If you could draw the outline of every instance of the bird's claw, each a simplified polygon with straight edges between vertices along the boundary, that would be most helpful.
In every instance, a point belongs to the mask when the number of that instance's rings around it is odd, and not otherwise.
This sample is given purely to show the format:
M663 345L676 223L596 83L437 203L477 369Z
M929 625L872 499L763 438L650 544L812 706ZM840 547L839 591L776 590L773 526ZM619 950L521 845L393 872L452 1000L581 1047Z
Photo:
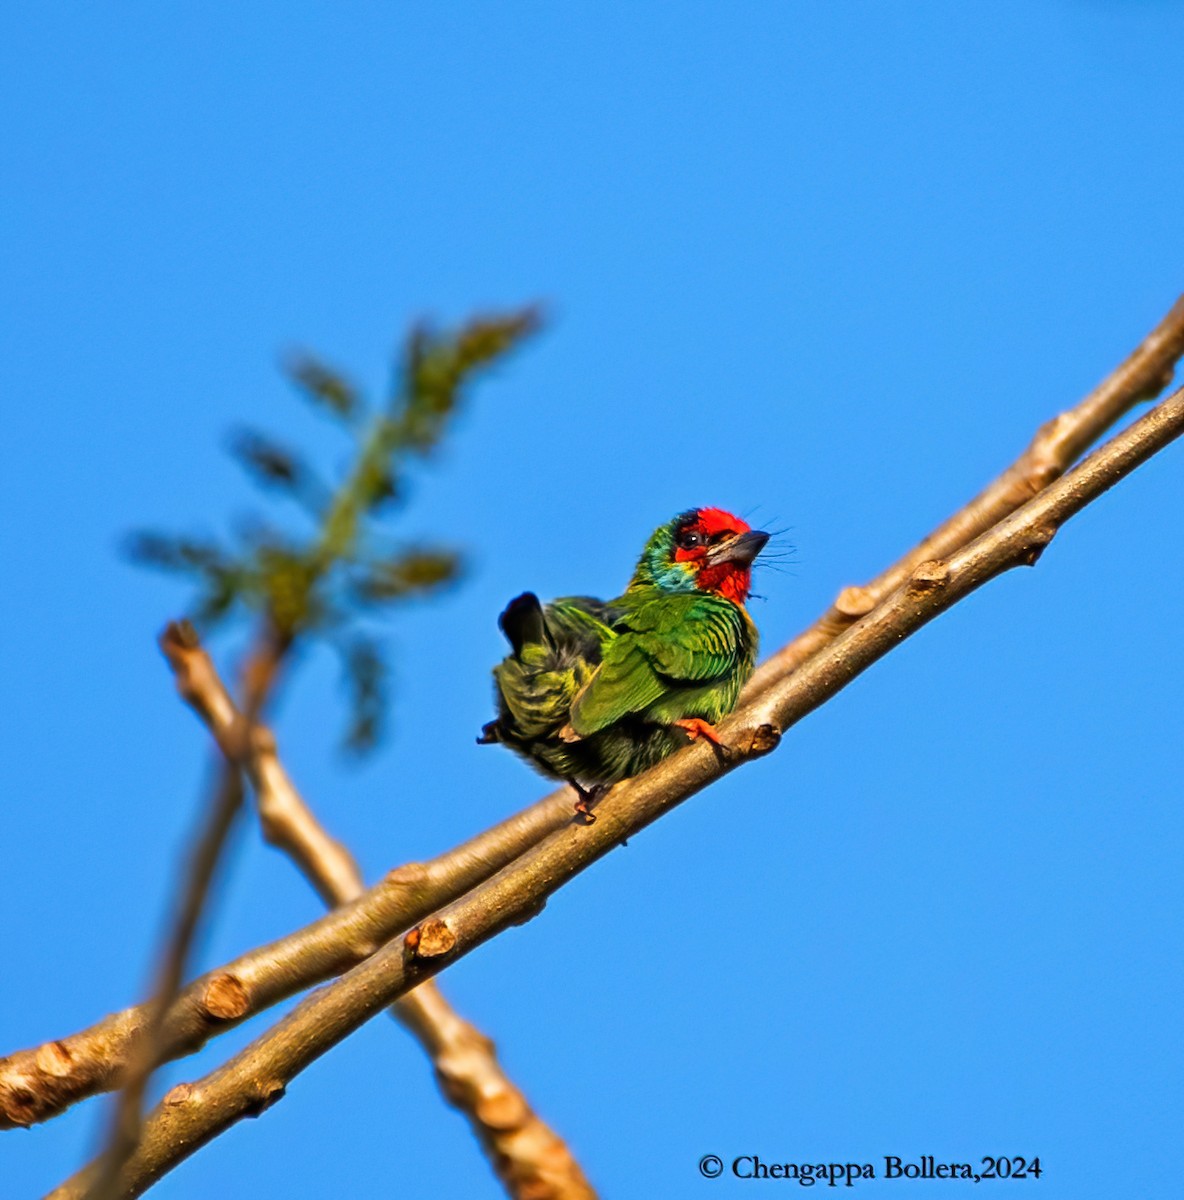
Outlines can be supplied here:
M597 820L596 816L591 810L593 805L597 803L607 789L604 785L595 785L589 789L585 789L573 781L571 785L577 793L578 798L574 806L575 812L582 820L583 824L588 825L593 824Z
M575 802L574 811L582 820L582 824L589 825L595 823L597 819L594 813L590 810L588 797L582 797Z
M684 730L692 741L698 740L701 736L716 746L723 747L725 744L714 726L705 720L698 718L688 718L675 721L674 725Z

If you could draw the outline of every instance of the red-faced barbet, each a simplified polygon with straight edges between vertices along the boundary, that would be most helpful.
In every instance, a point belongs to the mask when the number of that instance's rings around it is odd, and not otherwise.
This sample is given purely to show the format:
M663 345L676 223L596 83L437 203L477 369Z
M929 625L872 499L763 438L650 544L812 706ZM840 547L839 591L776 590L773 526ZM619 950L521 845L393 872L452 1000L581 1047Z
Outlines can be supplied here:
M603 787L641 772L699 736L719 744L714 725L732 711L756 661L758 634L744 606L750 590L752 564L770 537L720 508L701 508L682 513L650 535L625 593L608 603L586 597L563 597L545 606L529 591L512 600L498 621L513 650L493 671L498 717L484 727L480 742L505 744L546 776L571 782L580 797L576 808L590 820L589 805Z

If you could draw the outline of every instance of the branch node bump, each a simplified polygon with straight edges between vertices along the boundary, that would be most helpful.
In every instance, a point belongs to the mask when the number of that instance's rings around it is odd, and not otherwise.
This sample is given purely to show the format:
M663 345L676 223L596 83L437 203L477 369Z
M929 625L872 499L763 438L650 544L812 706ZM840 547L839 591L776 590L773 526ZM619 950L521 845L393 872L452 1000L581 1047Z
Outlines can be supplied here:
M760 757L770 753L778 747L782 735L780 730L772 724L764 723L752 730L750 744L747 752L749 757Z
M909 593L916 597L928 595L943 588L948 584L950 576L949 564L942 560L929 560L918 565L913 572L907 585Z
M202 1005L208 1015L217 1020L234 1020L243 1016L249 1009L249 997L246 989L237 976L228 972L220 972L212 978L206 988L202 998Z
M196 1090L193 1084L186 1082L180 1082L167 1092L162 1101L163 1105L167 1107L176 1107L188 1103L193 1099Z
M248 1102L244 1110L244 1115L251 1118L256 1118L260 1116L283 1097L286 1090L285 1085L281 1081L273 1080L265 1083L260 1083L258 1089Z
M840 592L834 603L836 611L853 621L872 611L876 605L876 600L873 594L867 588L860 586L848 586Z
M37 1099L33 1092L26 1087L16 1085L5 1088L0 1094L0 1109L11 1126L26 1127L32 1124L37 1116Z
M408 932L404 939L404 947L414 957L421 959L430 959L446 956L456 945L456 936L446 922L434 917L428 919Z
M1063 474L1063 468L1056 462L1040 462L1033 466L1026 480L1027 490L1030 498L1038 494Z
M51 1077L61 1078L70 1074L74 1065L73 1055L66 1044L59 1040L46 1043L39 1047L35 1056L35 1064L38 1070Z
M1037 526L1030 530L1027 541L1019 555L1019 562L1026 566L1034 566L1057 533L1057 526L1046 524Z
M430 875L426 864L415 862L404 864L389 871L383 879L383 886L391 888L415 888L425 883Z
M1079 429L1080 421L1075 412L1062 412L1040 427L1027 453L1020 461L1024 485L1033 495L1062 475L1066 464L1065 457L1069 442Z
M531 1115L530 1109L521 1095L507 1089L479 1098L475 1106L475 1113L481 1124L489 1129L505 1133L524 1127Z
M538 916L545 910L547 902L546 898L542 897L538 902L519 914L513 919L512 924L517 926L524 925Z
M1138 395L1137 400L1142 401L1153 398L1169 387L1175 376L1175 363L1171 362L1164 368L1163 372L1148 381L1147 387Z

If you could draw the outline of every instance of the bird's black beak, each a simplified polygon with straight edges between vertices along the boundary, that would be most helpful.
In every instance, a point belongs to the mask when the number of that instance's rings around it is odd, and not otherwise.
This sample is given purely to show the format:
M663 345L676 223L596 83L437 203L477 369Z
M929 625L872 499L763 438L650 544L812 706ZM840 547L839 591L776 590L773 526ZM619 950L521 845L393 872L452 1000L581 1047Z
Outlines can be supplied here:
M730 563L745 567L750 565L764 548L770 537L769 533L762 531L749 531L711 548L706 559L710 565Z

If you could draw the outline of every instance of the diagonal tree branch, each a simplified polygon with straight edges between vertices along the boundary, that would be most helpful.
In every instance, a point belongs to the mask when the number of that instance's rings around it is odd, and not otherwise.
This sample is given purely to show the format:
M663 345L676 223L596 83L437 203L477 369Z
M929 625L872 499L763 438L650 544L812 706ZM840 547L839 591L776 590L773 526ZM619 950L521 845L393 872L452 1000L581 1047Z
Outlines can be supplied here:
M365 959L387 940L489 876L571 818L571 795L562 789L436 859L396 868L375 886L292 936L259 948L193 981L177 997L156 1040L158 1062L193 1052L214 1036L260 1011ZM564 1142L546 1126L500 1069L492 1043L452 1010L433 986L404 1001L396 1014L426 1047L447 1098L466 1114L500 1175L525 1198L593 1196ZM253 751L245 756L236 741L242 730L235 704L191 626L168 626L160 642L176 676L179 692L203 718L225 753L240 755L254 786L267 839L289 851L329 904L361 883L355 862L342 845L330 839L303 802L279 760L271 731L256 722L250 733ZM110 1016L85 1031L0 1060L0 1129L45 1120L87 1096L119 1085L144 1046L151 1005L141 1005Z
M277 1003L337 975L374 953L387 940L483 881L571 818L571 793L560 790L434 860L397 867L355 901L340 907L293 934L255 949L189 983L169 1009L159 1045L160 1062L196 1052L209 1039ZM112 1015L81 1032L0 1059L0 1129L25 1126L48 1119L93 1094L118 1087L148 1023L149 1005L139 1005ZM273 744L269 732L260 726L255 735L262 745Z
M487 881L338 979L310 996L280 1023L203 1080L175 1088L149 1119L139 1149L121 1176L122 1196L136 1196L179 1162L241 1118L261 1112L281 1096L292 1078L385 1006L510 925L530 919L560 886L664 813L735 767L776 747L783 731L826 701L912 633L992 578L1015 566L1034 564L1064 522L1184 432L1184 392L1179 390L1017 511L948 558L921 562L887 601L812 657L806 665L772 684L761 697L742 706L721 728L733 749L724 756L702 745L690 746L642 775L614 787L598 806L595 825L568 825ZM89 1167L51 1194L54 1200L74 1200L91 1175Z
M431 980L396 1001L391 1012L420 1042L432 1062L445 1098L465 1116L510 1196L518 1200L594 1200L595 1194L564 1141L534 1112L522 1091L504 1074L492 1042L456 1013ZM348 851L325 831L282 768L271 733L258 729L241 761L253 783L265 838L294 861L331 908L359 899L365 891L360 868ZM175 673L180 694L201 716L220 746L233 741L242 721L212 662L190 627L173 625L162 635L161 646ZM565 805L561 820L571 820Z
M749 699L802 663L869 612L906 581L920 562L952 554L1013 512L1063 474L1080 455L1139 402L1153 398L1170 384L1176 363L1184 353L1184 299L1183 295L1128 358L1075 407L1044 423L1022 455L977 496L918 543L912 550L866 585L844 588L824 615L758 668L744 692Z
M259 949L194 982L170 1012L164 1057L177 1057L198 1048L209 1037L236 1022L228 1010L246 1004L243 1018L349 967L387 937L469 888L567 819L565 794L558 791L520 815L425 865L421 880L416 863L400 869L371 891L357 909L317 923L295 935ZM849 626L884 597L930 554L954 552L1061 473L1066 464L1136 403L1163 387L1184 347L1184 302L1181 298L1125 362L1077 406L1045 424L1022 456L968 505L864 588L846 588L826 615L762 665L744 693L747 702ZM146 1016L143 1008L131 1008L74 1035L0 1059L0 1130L44 1120L80 1099L118 1085L132 1041ZM179 690L229 751L226 735L234 724L235 705L205 653L185 653L198 645L195 634L180 625L167 629L161 644L174 669ZM256 793L259 797L281 796L292 787L275 756L271 736L261 727L252 763L257 767ZM320 893L327 901L349 887L352 871L350 855L321 831L318 875L331 875L334 891ZM302 803L284 805L289 826L301 822ZM270 838L270 807L265 799L259 808L265 836ZM303 833L292 840L297 844L318 842ZM228 988L235 1000L217 997ZM241 988L222 979L242 980ZM214 1011L207 1012L207 989Z

